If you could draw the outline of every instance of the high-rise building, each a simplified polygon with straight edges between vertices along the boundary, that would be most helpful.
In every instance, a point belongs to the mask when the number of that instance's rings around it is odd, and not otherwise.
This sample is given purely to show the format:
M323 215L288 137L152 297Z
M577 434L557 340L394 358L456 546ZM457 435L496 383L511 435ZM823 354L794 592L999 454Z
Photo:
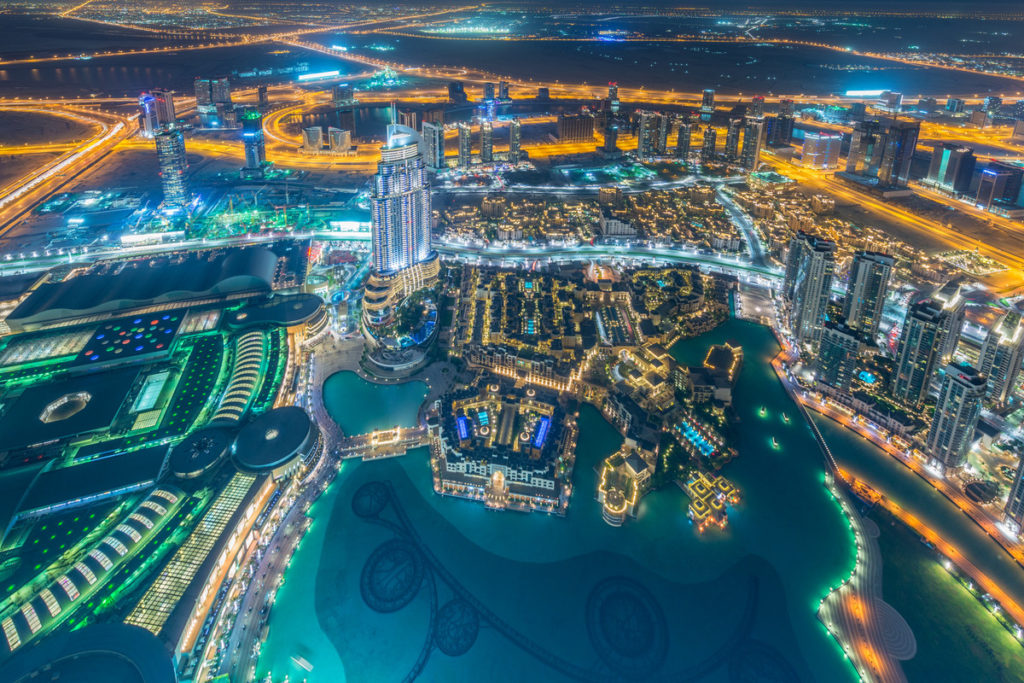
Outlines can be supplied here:
M252 106L243 108L241 116L242 135L244 150L245 164L242 171L246 177L263 177L266 158L263 124L263 115L257 108Z
M903 98L902 93L890 91L883 91L876 103L877 106L891 113L898 113L902 110Z
M1012 396L1014 387L1024 359L1024 327L1020 313L1010 312L1001 317L989 331L982 345L979 357L979 369L987 378L986 398L999 405L1006 405Z
M793 117L795 113L794 101L791 99L781 99L779 102L778 112L780 117L783 116Z
M485 82L483 86L482 93L482 99L486 101L495 100L495 92L496 88L494 82Z
M863 341L861 333L841 322L825 321L818 352L813 362L816 380L842 391L848 391L856 375L857 360Z
M990 95L985 98L984 103L984 109L993 118L999 115L1002 104L1002 98L995 95Z
M467 168L471 165L472 157L472 151L471 128L469 123L463 122L457 123L458 163L459 168Z
M1010 490L1004 510L1004 519L1008 525L1019 535L1024 524L1024 457L1021 457L1018 463L1014 480L1011 486Z
M257 106L262 114L270 109L270 103L268 91L268 86L265 84L259 84L257 87Z
M895 120L884 127L877 121L862 121L855 125L845 172L864 178L876 180L880 187L905 187L909 179L909 172L920 130L920 122Z
M225 105L232 104L230 85L228 77L206 78L197 77L193 80L196 99L196 107L201 127L208 128L225 127L218 114L218 109L221 117L226 109Z
M139 106L138 123L141 134L145 137L152 138L160 127L157 117L155 99L151 94L145 93L138 97Z
M739 148L743 119L739 118L734 118L729 121L725 144L725 155L729 161L733 161L737 160L739 156Z
M905 187L909 180L910 169L920 131L920 122L896 120L890 123L887 129L885 143L877 178L880 185L886 187Z
M320 126L312 126L303 129L303 151L310 153L319 153L322 149L324 145L323 138L323 128Z
M801 160L803 165L810 168L830 170L838 167L842 141L842 137L836 134L820 132L812 132L808 131L804 137Z
M965 102L963 99L955 98L948 98L945 107L946 112L951 113L963 113L965 106Z
M752 97L750 108L750 115L755 118L762 118L765 114L765 97L760 95Z
M948 313L943 310L942 304L932 299L925 299L914 304L908 309L898 345L891 385L891 395L898 401L910 406L920 406L926 396L934 373L941 357L941 347L943 340L943 329L948 325Z
M1024 121L1024 99L1018 99L1014 105L1013 114L1013 118L1018 121Z
M617 123L614 118L608 118L605 124L604 133L604 139L600 149L604 156L609 158L619 156L621 153L617 146L619 128Z
M509 89L509 82L504 80L500 80L498 84L498 99L503 100L510 100Z
M1010 141L1013 143L1024 143L1024 117L1022 119L1015 121L1012 129Z
M958 468L964 464L974 438L974 434L981 412L986 383L985 377L973 367L963 364L951 363L946 367L931 425L926 438L926 451L932 463L943 468Z
M550 91L548 87L542 87L538 87L536 99L539 101L546 101L550 100Z
M594 117L589 114L559 114L557 121L557 131L558 137L561 142L585 142L592 141L594 136Z
M373 183L371 201L373 268L379 274L387 275L415 265L427 259L430 254L430 195L424 163L419 151L419 136L413 129L391 123L388 127L387 138Z
M347 84L339 84L332 86L331 90L332 106L336 109L349 106L356 104L355 93L353 85Z
M444 156L445 148L444 129L442 125L425 121L422 124L421 142L422 146L422 153L425 165L430 169L436 171L445 167Z
M159 171L164 198L164 205L171 208L183 208L188 204L189 198L187 183L187 172L188 164L183 132L175 127L157 131L154 136L156 147Z
M340 155L348 154L352 147L351 131L333 127L329 127L327 132L328 142L328 147L331 154Z
M980 108L971 112L970 117L970 124L976 126L979 128L987 128L992 122L991 116L989 114L986 110Z
M935 111L938 106L938 102L936 98L932 97L925 97L919 99L917 107L919 112L929 114Z
M468 97L465 91L463 82L457 81L450 81L447 86L449 103L454 104L464 104L468 101Z
M648 161L653 160L658 153L658 145L659 141L662 116L655 112L649 111L639 112L639 123L637 157L642 161Z
M879 252L869 251L861 251L854 255L850 270L848 291L843 303L843 316L850 327L863 333L868 340L873 340L878 330L881 321L890 280L895 261L893 257Z
M1024 168L1013 164L996 161L990 161L982 172L980 178L976 198L976 203L980 208L991 209L997 206L1021 206L1024 202Z
M173 94L171 90L159 88L154 88L149 92L154 98L157 121L160 126L167 126L176 123L176 115Z
M800 343L816 344L820 339L823 324L826 317L826 308L829 300L835 267L836 243L799 231L789 242L783 290L783 294L788 314L789 328Z
M947 282L933 293L932 297L940 304L945 315L940 332L939 351L942 363L948 362L952 357L960 341L962 328L966 312L966 301L961 292L962 287L960 279L956 278Z
M618 113L620 107L620 103L617 83L611 82L608 85L608 102L610 111L614 114Z
M972 149L958 144L945 142L938 144L934 147L927 177L928 181L940 188L950 192L963 193L967 192L973 177L976 161Z
M521 122L518 116L509 123L509 154L508 159L510 163L514 164L518 163L522 160L521 141Z
M707 126L704 131L701 152L701 162L707 163L715 159L716 153L716 144L717 132L714 128Z
M741 157L740 162L743 167L750 171L756 171L760 164L760 156L764 140L764 121L761 119L748 119L744 127L744 132Z
M764 118L765 126L765 139L767 144L773 148L788 147L792 141L792 136L795 125L795 121L792 116L781 115L776 117L771 116Z
M398 112L397 123L401 125L405 126L414 130L419 127L419 112L411 109L399 109Z
M685 159L689 156L691 144L692 124L688 121L684 121L679 125L675 153L676 158Z
M480 140L481 162L485 164L493 163L493 123L489 120L483 120L480 126Z
M395 313L407 296L436 280L439 268L436 256L430 249L430 192L427 172L420 150L419 135L412 129L392 123L388 128L377 171L373 179L370 201L372 232L372 269L365 288L363 303L363 319L372 338L376 329L393 321Z
M670 115L664 114L658 114L657 125L658 123L657 136L655 142L655 153L659 156L665 156L668 152L668 142L671 126L671 119Z
M701 113L701 121L708 122L710 121L715 109L715 91L712 89L705 89L702 94Z

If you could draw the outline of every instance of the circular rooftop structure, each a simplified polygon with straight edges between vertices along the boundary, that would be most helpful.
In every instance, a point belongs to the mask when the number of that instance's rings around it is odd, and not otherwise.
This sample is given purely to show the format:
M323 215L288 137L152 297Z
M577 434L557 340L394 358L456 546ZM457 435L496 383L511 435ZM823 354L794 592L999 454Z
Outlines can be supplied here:
M235 440L233 449L235 463L241 471L256 473L272 473L276 476L280 476L295 466L310 453L317 443L317 428L304 410L296 406L288 406L271 410L257 417L240 430Z
M238 310L227 313L226 318L227 325L233 329L268 325L286 327L290 327L309 322L325 309L322 297L309 293L299 293L297 294L277 294L265 302L248 305Z
M188 479L199 477L213 467L227 454L231 447L233 436L232 432L225 428L209 427L193 432L172 449L168 467L177 478Z
M80 683L173 683L177 680L170 655L158 638L142 628L117 622L108 622L91 625L76 631L56 633L45 638L38 646L20 653L3 664L3 680L18 683L59 680Z

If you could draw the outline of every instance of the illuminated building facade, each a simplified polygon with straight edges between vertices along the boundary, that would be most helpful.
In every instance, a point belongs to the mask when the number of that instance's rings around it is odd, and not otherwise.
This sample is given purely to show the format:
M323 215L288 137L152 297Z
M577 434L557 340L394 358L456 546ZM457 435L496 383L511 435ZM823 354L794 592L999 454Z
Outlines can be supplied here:
M947 326L949 313L943 310L941 303L930 298L912 305L908 310L899 342L891 386L891 395L898 401L910 406L920 406L927 394L932 377L941 356L941 349L943 342L943 331Z
M794 336L802 343L816 344L820 338L833 279L836 247L835 243L801 231L790 240L787 258L783 294L788 311L789 326Z
M760 119L753 119L746 122L744 129L744 133L740 163L746 169L752 171L756 171L760 163L760 155L764 144L765 122Z
M463 169L467 168L471 165L472 151L471 129L469 124L461 121L457 126L458 156L458 166Z
M176 115L173 94L171 90L154 88L150 92L154 99L157 121L160 126L167 126L176 123Z
M169 207L182 208L188 204L189 194L186 174L188 165L183 133L179 129L160 130L154 137L156 145L159 172L164 196L164 204Z
M861 251L854 255L850 269L847 295L843 302L843 314L847 325L854 329L862 331L868 339L873 339L877 333L882 316L890 279L895 262L893 257L879 252Z
M972 149L959 144L949 143L942 143L934 147L927 177L927 181L948 192L963 193L967 192L971 183L975 168L976 160Z
M980 415L987 384L985 377L971 366L962 364L949 364L946 368L931 426L927 435L926 450L933 463L944 468L958 468L964 464L974 438L974 432Z
M509 162L515 164L522 160L521 141L521 121L517 116L509 123L509 149L508 158Z
M436 123L424 121L422 124L421 143L423 156L425 165L430 169L435 171L444 167L444 134L443 125Z
M1004 405L1009 402L1024 359L1024 327L1020 313L1010 312L1003 316L989 331L982 345L979 358L979 369L987 378L986 398L1000 405Z
M258 178L263 176L266 155L263 126L263 116L256 107L246 107L241 114L242 135L245 158L245 164L242 170L243 175L250 178Z
M138 99L139 107L138 122L140 131L144 137L152 138L160 127L157 115L155 99L151 94L141 94Z
M482 120L480 127L480 140L481 162L487 164L493 162L493 123L489 120Z
M861 333L845 324L825 321L818 353L814 361L816 380L842 391L848 391L856 374L857 359L862 343Z
M810 168L825 170L831 170L838 167L842 141L842 136L830 133L808 132L805 135L802 150L802 164Z

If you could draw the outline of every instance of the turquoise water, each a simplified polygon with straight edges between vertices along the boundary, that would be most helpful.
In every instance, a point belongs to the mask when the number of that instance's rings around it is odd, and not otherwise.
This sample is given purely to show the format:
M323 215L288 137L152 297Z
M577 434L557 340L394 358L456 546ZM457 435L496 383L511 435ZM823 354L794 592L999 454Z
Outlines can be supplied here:
M383 462L348 463L314 512L317 521L295 558L273 611L258 674L314 680L389 681L419 675L422 680L647 680L653 678L723 680L853 680L853 672L815 615L818 601L853 568L854 547L847 523L822 484L823 465L809 428L795 419L786 425L780 414L798 415L767 364L777 348L769 331L753 324L731 321L711 334L681 343L672 352L683 362L699 364L709 344L727 341L744 345L745 362L734 396L741 422L737 446L740 454L723 472L738 485L743 498L725 530L698 534L686 517L686 497L674 486L645 497L636 519L617 529L604 524L595 495L598 463L620 445L621 437L591 406L582 407L573 497L567 518L496 512L472 502L434 495L426 449ZM399 388L370 386L354 375L325 389L329 408L347 433L376 420L389 426L410 412L368 416L369 393ZM308 676L289 662L290 655L302 655L315 666ZM761 404L771 407L768 419L756 418ZM781 444L777 452L769 447L772 436Z
M324 402L328 412L346 435L359 435L381 429L392 428L396 426L411 427L416 425L417 412L428 393L426 384L418 381L396 384L376 384L366 381L353 372L345 371L329 376L323 387Z

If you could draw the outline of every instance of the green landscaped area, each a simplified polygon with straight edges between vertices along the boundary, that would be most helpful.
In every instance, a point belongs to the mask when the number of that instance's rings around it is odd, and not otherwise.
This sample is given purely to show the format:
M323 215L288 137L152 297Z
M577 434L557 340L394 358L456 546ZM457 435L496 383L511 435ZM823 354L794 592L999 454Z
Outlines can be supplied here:
M917 654L913 659L903 662L903 670L910 681L1024 681L1024 646L1002 626L981 602L944 569L935 551L922 544L917 536L900 523L891 524L891 518L883 513L872 513L882 531L878 541L883 556L883 596L908 622L917 640Z

